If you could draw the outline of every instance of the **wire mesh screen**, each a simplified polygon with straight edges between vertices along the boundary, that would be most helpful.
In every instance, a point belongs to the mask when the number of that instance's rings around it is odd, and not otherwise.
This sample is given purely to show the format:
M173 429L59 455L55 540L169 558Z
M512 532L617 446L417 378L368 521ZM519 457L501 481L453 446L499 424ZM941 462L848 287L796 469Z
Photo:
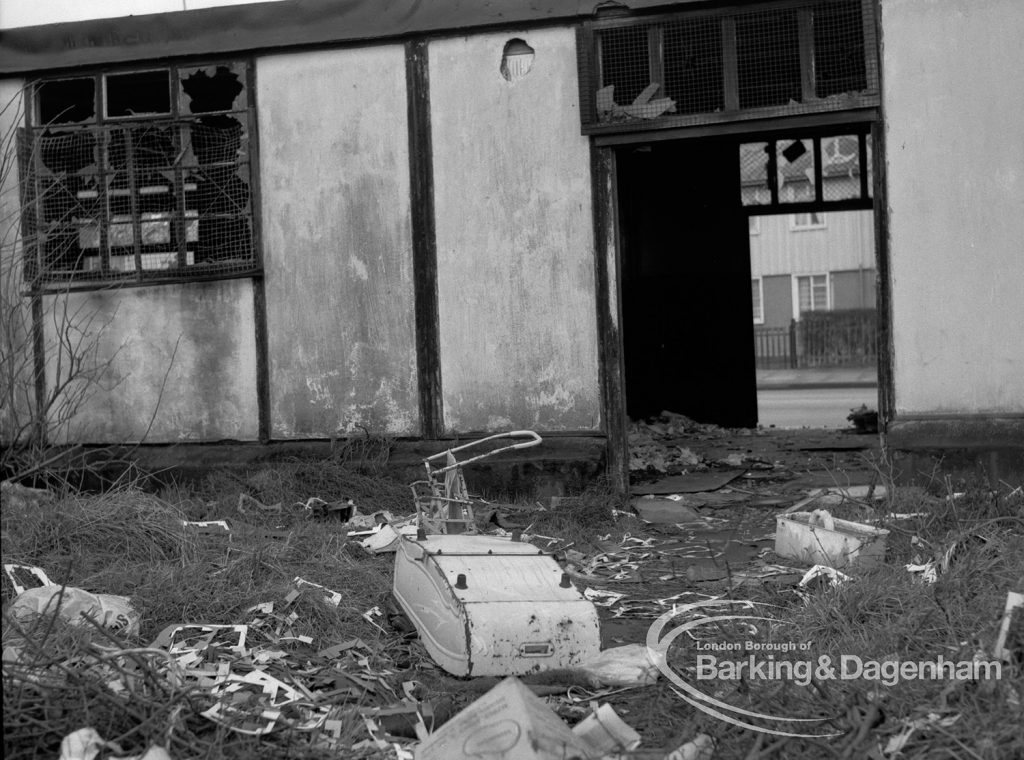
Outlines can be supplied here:
M860 159L860 143L857 135L841 135L821 139L822 187L823 200L828 201L861 198L861 174L863 169ZM866 158L870 163L870 154Z
M735 19L739 105L740 109L785 105L802 100L801 69L797 12L791 10L744 14Z
M722 45L722 39L719 22L713 18L673 22L665 25L663 44L665 95L674 101L676 112L688 114L720 111L724 108Z
M862 17L860 0L845 0L824 5L816 9L814 15L815 93L818 98L866 90L868 86L864 29Z
M592 36L584 37L593 49L581 58L581 85L585 85L584 129L590 124L638 130L663 124L694 124L714 120L708 114L733 113L737 119L756 109L775 109L775 113L803 113L877 104L877 81L871 62L875 47L870 5L863 0L804 0L760 8L688 13L595 25Z
M189 115L68 125L66 120L21 130L19 143L22 195L22 231L26 278L39 287L59 287L69 282L144 281L232 276L258 271L259 263L253 241L253 201L251 196L250 111L205 109L201 100Z
M741 196L743 206L768 205L772 203L771 186L769 182L769 171L771 164L769 157L774 148L774 144L770 142L756 142L740 144Z
M597 93L597 115L600 122L629 117L640 118L647 111L646 102L637 102L641 95L651 83L649 61L648 26L636 26L617 29L610 29L602 33L600 54L601 88Z
M789 138L740 144L741 201L744 206L767 206L850 201L863 202L871 199L871 144L870 133Z

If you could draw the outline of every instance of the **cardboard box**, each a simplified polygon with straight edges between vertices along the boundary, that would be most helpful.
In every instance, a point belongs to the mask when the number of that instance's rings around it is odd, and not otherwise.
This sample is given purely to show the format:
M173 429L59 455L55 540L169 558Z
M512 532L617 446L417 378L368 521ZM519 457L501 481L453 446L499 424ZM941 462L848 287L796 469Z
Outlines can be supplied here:
M483 758L500 758L504 760L569 760L587 757L587 747L552 710L526 686L515 677L509 677L466 708L418 746L415 753L416 760L479 760Z

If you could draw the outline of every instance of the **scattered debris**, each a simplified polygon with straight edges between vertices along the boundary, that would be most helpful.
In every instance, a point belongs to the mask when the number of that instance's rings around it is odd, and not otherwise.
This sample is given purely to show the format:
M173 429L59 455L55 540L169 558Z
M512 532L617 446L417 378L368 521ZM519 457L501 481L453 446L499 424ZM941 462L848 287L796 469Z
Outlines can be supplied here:
M702 733L697 735L694 739L684 744L664 757L664 760L711 760L714 754L715 746L714 740L711 736Z
M649 654L646 644L629 644L602 651L596 656L584 662L579 668L589 679L595 687L647 686L655 683L658 678L659 670Z
M1000 627L997 641L993 653L996 658L1020 665L1024 665L1024 593L1011 591L1007 595L1006 603Z
M606 703L600 705L571 730L582 742L586 749L586 756L590 758L603 758L619 753L627 753L636 749L641 744L641 737L636 731L622 720L611 705Z
M850 581L851 577L832 567L827 565L815 565L806 572L797 585L802 588L813 588L812 583L816 586L821 586L823 581L827 582L827 586L834 587L844 582Z
M416 749L416 760L473 760L489 756L506 760L561 760L574 756L587 757L587 746L548 706L517 678L509 677L474 702L423 741Z
M43 570L37 567L17 564L4 564L4 570L14 589L15 594L20 594L29 589L57 585L52 582Z
M852 422L857 432L864 434L874 434L879 432L878 423L878 411L868 408L865 403L858 409L851 409L851 413L847 416L847 420Z
M10 605L10 612L18 621L33 616L57 613L75 626L87 624L83 617L122 635L132 638L138 635L140 619L127 597L104 594L93 594L79 588L53 584L25 590L16 596Z
M696 493L716 490L738 478L743 474L743 470L714 470L710 471L681 474L671 477L661 479L653 483L635 486L631 488L631 492L637 495L660 494Z
M888 530L835 518L826 510L819 509L812 512L796 512L778 515L775 542L775 552L780 557L810 564L822 564L838 568L857 564L862 567L870 567L881 563L884 559Z

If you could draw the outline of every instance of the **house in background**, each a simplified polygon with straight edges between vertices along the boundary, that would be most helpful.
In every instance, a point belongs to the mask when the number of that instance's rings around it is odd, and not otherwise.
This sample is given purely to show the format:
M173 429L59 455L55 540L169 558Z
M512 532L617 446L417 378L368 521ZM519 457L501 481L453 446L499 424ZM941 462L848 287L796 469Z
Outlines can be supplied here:
M787 327L805 312L839 310L874 310L876 305L876 280L873 219L870 212L807 212L778 216L750 217L751 285L755 325L767 328Z
M751 264L751 294L754 326L755 358L758 369L770 369L844 365L873 366L877 361L877 327L874 219L867 211L809 212L782 215L749 217Z
M603 464L623 484L628 418L669 408L709 423L756 425L751 251L775 221L824 215L827 232L843 212L862 212L874 237L881 416L888 445L912 453L948 446L1024 467L1024 290L1019 248L1024 235L1024 142L1010 125L1024 123L1024 90L996 85L1023 66L1024 6L1017 0L760 0L752 2L495 0L490 3L293 0L224 6L216 0L51 3L5 0L0 16L0 93L2 134L19 133L17 171L5 174L0 203L6 265L23 266L16 293L32 316L28 363L38 396L59 386L52 313L95 314L107 376L64 433L67 441L275 445L373 432L414 441L436 441L529 427L583 456L604 452ZM860 264L791 270L790 303L838 305ZM750 216L762 217L761 236L748 234ZM821 230L786 233L806 241Z

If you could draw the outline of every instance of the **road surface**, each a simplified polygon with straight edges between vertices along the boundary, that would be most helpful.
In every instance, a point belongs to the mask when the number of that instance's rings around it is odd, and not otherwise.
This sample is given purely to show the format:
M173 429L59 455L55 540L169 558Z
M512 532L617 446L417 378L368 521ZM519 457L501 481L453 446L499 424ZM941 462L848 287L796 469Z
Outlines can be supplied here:
M851 424L846 418L851 410L864 404L873 409L878 409L877 388L838 388L825 388L771 390L763 388L758 389L759 424L764 427L793 428L807 427L818 428L849 428Z

